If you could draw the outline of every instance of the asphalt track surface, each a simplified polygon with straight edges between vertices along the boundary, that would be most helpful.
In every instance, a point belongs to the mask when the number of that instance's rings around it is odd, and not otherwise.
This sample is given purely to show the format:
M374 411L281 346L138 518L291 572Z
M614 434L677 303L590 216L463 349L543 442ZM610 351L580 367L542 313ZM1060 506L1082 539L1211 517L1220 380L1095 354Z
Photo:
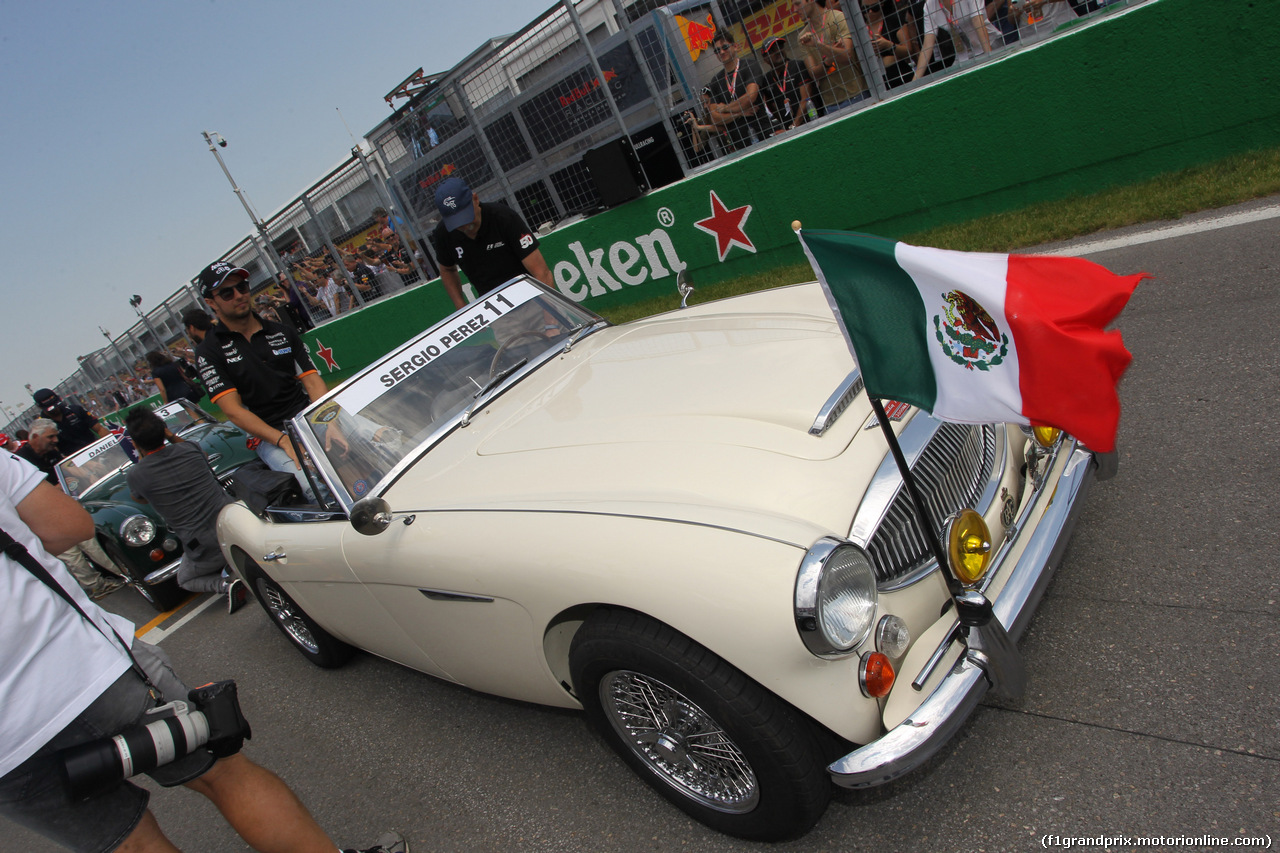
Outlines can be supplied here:
M1029 674L1028 690L1018 702L984 704L951 744L919 773L871 792L837 791L825 817L806 838L772 847L781 851L1011 851L1041 849L1043 836L1280 836L1280 514L1277 510L1280 376L1280 225L1274 198L1180 220L1178 227L1232 213L1254 214L1224 227L1145 240L1161 225L1144 226L1042 248L1085 255L1118 272L1150 271L1118 323L1135 358L1123 384L1119 476L1094 487L1064 562L1021 646ZM369 844L384 827L402 830L419 851L730 851L767 849L706 830L660 799L613 756L575 713L490 698L363 654L336 672L319 670L297 655L254 603L232 617L210 606L177 627L207 597L195 599L167 621L161 644L190 683L235 677L255 735L246 753L286 778L340 844ZM247 849L201 796L147 784L155 813L171 838L186 851L220 853ZM154 616L136 596L124 591L106 601L143 625ZM7 825L0 851L45 850L47 844Z

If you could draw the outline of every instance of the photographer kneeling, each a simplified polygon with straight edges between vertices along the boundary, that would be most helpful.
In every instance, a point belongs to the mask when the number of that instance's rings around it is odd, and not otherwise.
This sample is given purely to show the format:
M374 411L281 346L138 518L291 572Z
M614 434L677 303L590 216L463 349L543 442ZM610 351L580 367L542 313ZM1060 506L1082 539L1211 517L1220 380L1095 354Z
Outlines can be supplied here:
M159 649L134 639L133 624L94 605L59 560L52 556L93 535L92 519L76 501L49 484L34 466L6 452L0 452L0 579L6 594L0 597L0 756L0 814L70 849L80 851L175 851L147 807L149 793L120 777L133 773L132 761L123 761L110 781L85 799L72 795L61 751L106 739L156 720L147 712L170 701L188 699L190 693ZM337 848L282 779L235 751L249 730L236 708L231 724L211 709L209 742L166 764L161 756L136 756L139 765L159 765L147 773L163 786L182 784L210 799L242 838L257 851L334 853ZM404 853L409 848L399 836L391 833L367 853ZM129 758L119 739L102 743L98 751ZM202 706L199 691L190 697L198 710ZM185 741L194 747L201 739L190 735Z

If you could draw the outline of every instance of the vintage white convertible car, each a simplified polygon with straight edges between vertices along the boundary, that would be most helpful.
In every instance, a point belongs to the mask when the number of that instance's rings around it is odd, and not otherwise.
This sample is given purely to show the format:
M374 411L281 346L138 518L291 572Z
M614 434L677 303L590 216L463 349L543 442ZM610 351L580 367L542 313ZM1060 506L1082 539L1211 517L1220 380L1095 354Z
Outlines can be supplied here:
M260 516L237 502L218 521L224 551L287 637L319 666L337 666L358 648L481 692L583 710L607 743L654 788L692 816L719 830L751 839L781 839L803 834L821 817L834 782L851 788L881 784L920 765L946 743L989 689L1017 693L1022 669L1015 646L1051 576L1100 460L1069 436L1013 426L945 424L904 405L885 403L941 547L918 533L910 501L843 338L816 283L755 293L615 326L529 279L515 279L431 328L312 405L289 425L323 503L268 508Z

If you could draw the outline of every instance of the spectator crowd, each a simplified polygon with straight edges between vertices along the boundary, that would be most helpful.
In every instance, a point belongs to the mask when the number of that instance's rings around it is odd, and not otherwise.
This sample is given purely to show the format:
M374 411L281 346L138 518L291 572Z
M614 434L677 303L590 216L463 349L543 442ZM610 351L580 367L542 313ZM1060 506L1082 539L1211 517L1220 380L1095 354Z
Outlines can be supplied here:
M816 118L838 112L870 98L869 74L877 75L887 91L963 65L1034 34L1042 34L1099 9L1115 0L792 0L793 19L802 23L789 34L748 45L739 43L732 32L721 27L710 45L720 66L699 92L699 108L685 111L678 119L690 164L697 166L796 128ZM872 68L865 70L859 47L870 52ZM866 28L864 45L854 33L857 27ZM858 5L851 15L847 6Z

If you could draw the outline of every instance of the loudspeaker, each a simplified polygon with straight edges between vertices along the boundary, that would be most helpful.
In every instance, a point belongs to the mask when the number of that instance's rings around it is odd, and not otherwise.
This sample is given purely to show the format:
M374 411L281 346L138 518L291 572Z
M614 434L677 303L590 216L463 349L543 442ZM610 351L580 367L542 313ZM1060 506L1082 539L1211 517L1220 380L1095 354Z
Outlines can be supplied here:
M584 153L583 160L604 206L609 208L638 197L648 189L644 182L637 158L628 139L623 137Z
M630 135L631 143L650 185L650 189L656 189L682 179L684 175L664 122L659 122Z

